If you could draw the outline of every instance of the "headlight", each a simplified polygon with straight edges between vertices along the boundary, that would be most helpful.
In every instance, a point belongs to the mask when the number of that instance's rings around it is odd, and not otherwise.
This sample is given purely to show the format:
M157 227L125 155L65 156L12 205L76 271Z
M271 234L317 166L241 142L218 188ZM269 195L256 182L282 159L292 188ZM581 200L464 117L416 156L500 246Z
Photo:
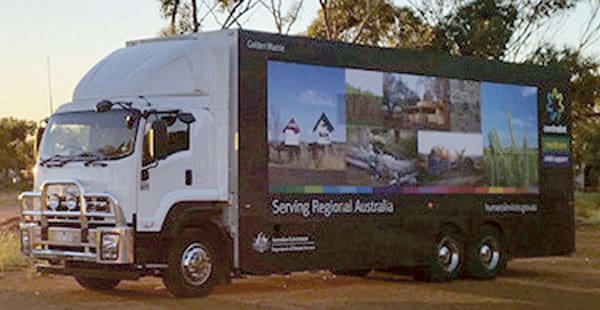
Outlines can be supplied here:
M60 205L60 199L57 195L53 194L47 197L47 206L54 211L58 210L57 209Z
M105 260L112 261L117 260L119 256L119 235L111 233L103 233L101 239L101 260Z
M66 198L65 201L65 205L69 211L71 211L73 210L77 207L78 203L78 197L69 194Z

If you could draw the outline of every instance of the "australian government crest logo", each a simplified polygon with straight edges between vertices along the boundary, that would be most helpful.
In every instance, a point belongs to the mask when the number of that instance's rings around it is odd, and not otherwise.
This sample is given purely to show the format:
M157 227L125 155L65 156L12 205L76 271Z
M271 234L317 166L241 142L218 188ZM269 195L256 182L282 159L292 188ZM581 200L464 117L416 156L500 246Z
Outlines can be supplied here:
M269 252L273 253L294 252L308 252L316 250L316 243L307 235L302 235L280 236L271 238L263 232L258 232L253 240L252 245L253 249L259 253L264 253Z
M269 237L262 232L259 232L254 239L253 243L252 245L254 250L260 253L263 253L269 250L270 250L270 246L271 246Z

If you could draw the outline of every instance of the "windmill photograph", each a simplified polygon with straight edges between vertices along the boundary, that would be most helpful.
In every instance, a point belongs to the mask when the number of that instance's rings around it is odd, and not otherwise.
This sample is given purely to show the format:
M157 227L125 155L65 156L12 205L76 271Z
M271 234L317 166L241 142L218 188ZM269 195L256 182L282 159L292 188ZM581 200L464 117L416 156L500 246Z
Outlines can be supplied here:
M268 61L267 79L268 134L270 186L310 185L345 185L346 153L346 112L344 96L345 89L343 68L330 67L272 61Z

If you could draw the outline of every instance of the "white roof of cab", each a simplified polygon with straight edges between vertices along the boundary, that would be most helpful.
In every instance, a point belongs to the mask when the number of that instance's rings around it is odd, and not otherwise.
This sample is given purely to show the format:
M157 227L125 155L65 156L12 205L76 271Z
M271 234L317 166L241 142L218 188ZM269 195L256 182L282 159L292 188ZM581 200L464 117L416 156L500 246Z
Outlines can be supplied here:
M119 97L158 96L200 96L209 94L213 83L208 77L217 78L219 69L214 66L224 66L219 70L228 70L228 65L222 62L228 60L222 56L230 54L226 52L234 46L237 40L236 32L229 30L170 38L143 40L128 43L128 47L119 49L110 54L93 67L80 81L76 87L73 96L73 101L109 99Z

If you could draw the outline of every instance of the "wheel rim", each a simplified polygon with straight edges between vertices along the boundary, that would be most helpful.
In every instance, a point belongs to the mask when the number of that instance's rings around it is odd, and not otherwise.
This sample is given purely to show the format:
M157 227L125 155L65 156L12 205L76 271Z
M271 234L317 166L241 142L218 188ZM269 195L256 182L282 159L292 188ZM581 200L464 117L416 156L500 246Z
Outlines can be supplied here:
M460 261L460 252L458 244L454 239L447 237L440 242L438 247L438 251L437 256L438 261L444 270L449 273L456 271L459 265Z
M205 246L199 243L191 243L184 251L181 260L181 268L184 279L190 284L196 286L206 283L212 272L212 265L211 256Z
M500 260L500 251L497 243L494 239L490 238L486 238L481 244L479 250L479 258L482 265L484 267L488 270L493 270L497 268Z

